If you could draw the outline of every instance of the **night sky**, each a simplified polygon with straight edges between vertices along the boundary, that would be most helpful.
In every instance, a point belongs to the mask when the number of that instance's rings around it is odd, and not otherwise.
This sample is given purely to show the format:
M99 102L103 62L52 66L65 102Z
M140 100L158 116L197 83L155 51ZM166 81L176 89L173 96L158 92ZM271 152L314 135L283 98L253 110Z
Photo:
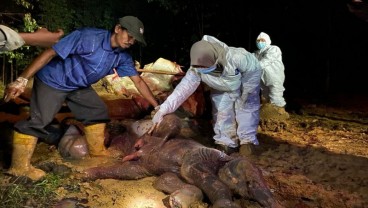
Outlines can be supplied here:
M238 0L194 0L178 1L183 9L177 13L165 10L159 6L157 2L149 3L145 0L124 0L116 11L116 18L126 15L138 16L144 22L147 47L133 47L132 52L135 59L140 61L142 65L150 63L162 57L178 63L186 70L189 64L189 51L192 44L197 41L205 34L214 36L230 46L244 48L250 52L256 51L255 40L260 32L265 32L269 34L273 44L278 46L282 49L286 78L285 85L286 89L285 96L298 96L302 95L321 96L328 94L363 94L368 95L367 78L368 72L368 22L350 12L347 5L351 0L266 0L260 1ZM106 0L101 0L103 5ZM14 2L8 0L9 4Z
M208 4L208 11L217 14L208 18L202 18L206 25L203 31L204 34L213 35L231 46L242 47L251 52L256 51L255 40L259 33L263 31L269 34L273 44L278 46L282 49L286 78L285 84L286 90L286 96L310 95L315 96L324 96L328 94L368 94L367 70L368 52L368 23L349 12L347 5L348 1L316 1L298 0L294 1L284 0L250 2L244 1L226 0L217 8L213 8ZM168 18L162 13L152 11L149 13L141 14L146 26L146 36L149 46L143 50L144 57L156 58L155 55L175 61L187 67L188 63L190 44L198 40L200 36L195 29L197 21L187 19L180 14L173 18ZM198 2L211 2L203 0ZM195 13L195 8L191 11Z

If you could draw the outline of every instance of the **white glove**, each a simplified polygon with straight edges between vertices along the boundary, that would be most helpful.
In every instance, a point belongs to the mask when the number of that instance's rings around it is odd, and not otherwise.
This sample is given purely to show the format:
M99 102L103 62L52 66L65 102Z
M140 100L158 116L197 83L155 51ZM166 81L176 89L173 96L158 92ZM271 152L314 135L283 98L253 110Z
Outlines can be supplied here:
M151 118L153 118L155 114L159 111L160 107L160 105L159 105L155 107L154 110L151 111Z
M5 90L4 97L4 101L7 102L11 99L13 99L17 97L24 92L25 89L28 82L28 79L22 77L18 77L15 81L8 84Z
M156 125L157 125L163 120L163 116L165 115L162 111L158 110L155 114L152 119L153 124Z

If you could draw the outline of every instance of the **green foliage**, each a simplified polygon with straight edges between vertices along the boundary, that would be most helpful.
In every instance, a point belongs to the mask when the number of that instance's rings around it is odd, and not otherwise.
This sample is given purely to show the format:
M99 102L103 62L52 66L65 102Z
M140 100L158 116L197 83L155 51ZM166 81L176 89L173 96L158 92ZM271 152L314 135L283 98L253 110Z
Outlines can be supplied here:
M115 0L106 1L98 0L61 0L55 1L43 0L39 0L39 24L42 25L52 31L60 28L64 30L65 34L67 34L76 29L82 27L94 27L108 29L112 28L115 22L115 18L114 13L120 10L121 1Z
M43 0L11 0L22 7L26 14L24 17L24 27L19 27L21 31L32 32L39 26L45 27L52 31L59 29L63 29L65 35L78 28L83 27L94 27L106 29L111 29L114 25L117 18L127 15L135 15L140 17L145 23L146 29L146 38L149 43L150 47L145 48L145 56L155 56L157 59L157 53L172 51L167 55L178 62L180 58L187 57L189 45L186 45L189 38L194 41L199 39L203 34L208 25L207 21L208 11L211 11L212 4L208 5L202 0L189 0L185 1L171 0L69 0L59 0L55 1ZM12 68L16 70L21 70L25 68L42 49L34 47L23 47L7 54L8 61L14 64ZM131 52L137 55L140 62L143 57L141 51L134 51L134 47ZM149 18L154 16L164 18L156 23ZM189 30L184 30L182 25L192 24ZM156 39L166 40L162 43L155 45ZM164 17L163 10L165 14L172 15L170 18ZM182 34L179 38L174 34ZM166 31L158 33L155 31ZM187 12L189 7L191 12ZM5 73L5 77L8 77Z
M38 51L27 46L24 46L19 49L14 51L4 52L4 53L7 57L9 63L14 63L16 64L16 68L23 68L27 65L28 65L31 59ZM26 32L31 32L35 31L39 27L35 19L33 19L30 13L26 13L23 18L24 26L23 31Z
M74 24L77 20L75 18L76 10L68 5L68 0L48 1L50 0L39 0L39 21L40 25L47 28L51 31L54 31L58 29L63 29L66 34L70 32L70 31L74 29Z
M63 28L65 35L78 28L83 27L95 27L107 29L111 29L116 22L117 14L121 17L128 10L132 7L127 5L135 4L130 0L110 0L106 1L100 0L59 0L55 1L43 0L13 0L21 9L25 14L23 20L24 25L20 27L19 31L26 32L33 32L39 28L39 25L46 28L51 31ZM40 51L40 48L24 46L14 51L2 53L6 56L8 62L12 64L15 70L21 70L25 68ZM17 27L13 25L13 29L17 30Z
M114 6L113 1L104 1L102 4L101 0L82 0L76 1L70 0L69 5L79 11L74 14L75 22L74 28L83 27L95 27L109 29L113 26L114 21L112 11L116 9Z
M14 61L23 59L24 55L23 53L17 51L13 52L15 51L11 51L9 52L5 52L3 53L7 56L8 60L9 63L13 63Z
M25 63L24 61L25 59L27 60L29 59L25 58L27 55L27 51L26 53L24 52L29 50L29 47L23 47L21 48L25 50L19 50L7 52L4 52L7 58L9 63L16 63L16 68L23 68L29 62ZM32 18L32 17L31 13L26 13L23 18L24 26L23 31L26 32L33 32L36 28L37 30L38 26L36 20ZM14 0L16 4L21 6L27 9L33 9L34 6L29 2L25 0ZM14 28L13 28L13 29L17 30Z
M1 207L13 208L24 207L40 207L44 207L52 201L56 197L55 192L58 187L63 183L58 175L48 174L45 179L40 181L33 184L17 184L15 183L7 184L7 186L0 186L0 195Z
M24 23L24 32L34 32L39 27L35 19L33 19L30 13L26 13L23 19Z
M27 9L33 9L33 5L29 2L25 0L14 0L18 6L19 5L20 5Z
M53 174L47 174L43 180L32 183L26 182L22 182L20 177L18 182L7 183L3 181L0 187L0 207L8 208L31 207L37 208L52 207L51 204L56 201L56 193L59 188L66 189L70 192L79 192L80 188L77 180L64 179L57 175ZM0 177L4 177L4 176L0 174Z

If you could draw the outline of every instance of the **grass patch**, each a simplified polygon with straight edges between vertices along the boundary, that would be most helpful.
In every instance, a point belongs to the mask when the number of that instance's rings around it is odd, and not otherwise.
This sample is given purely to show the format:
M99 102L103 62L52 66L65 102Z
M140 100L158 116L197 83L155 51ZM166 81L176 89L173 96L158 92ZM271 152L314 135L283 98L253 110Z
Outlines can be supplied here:
M60 186L64 185L64 183L60 176L53 174L47 174L43 180L32 183L26 182L22 182L23 179L21 177L17 178L14 182L2 183L0 187L0 208L15 208L26 207L39 208L50 207L51 204L56 201L56 196L55 192ZM72 185L75 192L79 187ZM70 191L70 185L68 185Z

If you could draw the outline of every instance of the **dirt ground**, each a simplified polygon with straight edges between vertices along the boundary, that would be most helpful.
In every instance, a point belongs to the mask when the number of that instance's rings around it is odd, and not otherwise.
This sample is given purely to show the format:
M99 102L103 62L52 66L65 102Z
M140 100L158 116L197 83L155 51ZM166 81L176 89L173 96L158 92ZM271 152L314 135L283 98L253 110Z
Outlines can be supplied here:
M368 97L341 97L337 96L332 98L320 100L310 99L304 99L289 101L287 110L290 117L286 119L261 118L258 136L260 144L250 158L253 162L259 166L274 195L285 208L359 208L368 207ZM90 182L79 182L79 192L72 192L64 185L57 190L58 207L135 208L165 208L163 201L167 196L151 187L156 177L149 177L139 180L124 181L109 179ZM92 166L109 164L115 161L100 158L96 159L87 159L80 161L69 161L61 158L55 146L39 143L32 159L33 164L52 163L65 165L75 171L79 171ZM205 145L212 146L210 120L183 119L184 127L181 134L199 141ZM9 126L3 123L19 119L10 113L0 112L2 127L1 131L2 141L9 138ZM238 200L242 207L260 207L256 202ZM7 157L1 157L2 172L6 171ZM192 206L197 208L210 207L205 201ZM2 175L0 184L4 184L10 177L6 175ZM70 180L75 180L72 175L69 175Z

